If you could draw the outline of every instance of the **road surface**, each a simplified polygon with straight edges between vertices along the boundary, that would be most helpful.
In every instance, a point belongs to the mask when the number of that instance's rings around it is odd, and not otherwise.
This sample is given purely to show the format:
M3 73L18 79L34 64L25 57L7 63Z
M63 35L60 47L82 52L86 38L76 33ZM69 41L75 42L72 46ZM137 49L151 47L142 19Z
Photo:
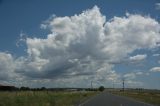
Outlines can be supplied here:
M102 92L102 93L96 96L81 104L78 106L154 106L152 105L151 105L141 102L135 100L127 97L119 96L111 94L106 92Z

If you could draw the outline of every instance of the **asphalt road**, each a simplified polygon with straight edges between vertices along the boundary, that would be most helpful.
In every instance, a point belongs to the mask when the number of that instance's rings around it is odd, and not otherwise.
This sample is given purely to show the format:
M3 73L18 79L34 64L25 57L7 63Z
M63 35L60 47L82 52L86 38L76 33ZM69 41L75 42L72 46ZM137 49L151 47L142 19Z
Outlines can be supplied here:
M78 106L152 106L154 105L150 105L142 102L137 101L127 97L119 96L115 95L105 92L102 93L92 98Z

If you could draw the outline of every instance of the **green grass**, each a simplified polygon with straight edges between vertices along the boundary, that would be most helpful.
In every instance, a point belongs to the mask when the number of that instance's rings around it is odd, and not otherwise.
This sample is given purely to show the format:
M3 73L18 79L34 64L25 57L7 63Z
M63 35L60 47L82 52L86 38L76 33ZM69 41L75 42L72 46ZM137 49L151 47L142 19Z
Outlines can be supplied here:
M121 91L113 91L115 92L112 91L113 94L125 96L130 97L139 101L140 101L151 104L158 106L160 106L160 93L156 92L152 91L154 92L146 92L148 91L143 92L131 91L119 92Z
M92 96L98 93L96 92L56 92L48 91L50 92L44 91L22 91L20 92L0 92L0 106L73 106L82 102Z

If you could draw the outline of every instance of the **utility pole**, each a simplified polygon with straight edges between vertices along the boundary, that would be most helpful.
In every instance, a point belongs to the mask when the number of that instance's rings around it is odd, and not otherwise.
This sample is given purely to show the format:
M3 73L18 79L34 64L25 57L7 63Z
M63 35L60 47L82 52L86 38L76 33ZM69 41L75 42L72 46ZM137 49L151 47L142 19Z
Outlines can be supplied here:
M91 81L91 89L93 89L93 84L92 86L93 81Z
M114 80L113 82L113 90L114 88Z
M122 81L123 87L123 91L124 93L125 85L124 86L125 82L124 84L125 79L123 77Z

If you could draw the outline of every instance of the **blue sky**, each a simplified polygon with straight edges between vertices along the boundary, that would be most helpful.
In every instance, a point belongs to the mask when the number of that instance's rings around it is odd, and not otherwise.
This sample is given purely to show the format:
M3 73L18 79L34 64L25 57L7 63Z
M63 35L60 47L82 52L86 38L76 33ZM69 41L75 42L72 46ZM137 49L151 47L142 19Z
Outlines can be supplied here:
M66 1L62 0L26 0L28 1L22 0L17 0L13 1L9 0L1 0L0 5L0 16L1 16L0 20L1 26L0 24L0 29L3 29L0 33L3 37L0 41L2 44L0 45L1 51L5 51L16 52L16 55L17 54L21 54L22 50L20 50L16 47L15 43L18 38L20 33L23 32L29 34L29 36L34 36L34 35L42 37L46 37L45 36L46 31L40 29L40 24L54 14L58 16L72 16L72 15L81 13L84 10L91 8L95 5L99 6L101 8L101 12L106 15L107 19L109 19L115 16L124 16L126 12L133 13L139 13L145 15L151 15L149 16L156 18L158 21L159 17L159 14L158 16L159 11L155 9L155 3L159 2L156 0L140 0L142 1L136 0L132 1L126 0L119 1L113 0L91 0L87 1L83 0L80 1L70 0L66 3Z
M111 87L114 81L116 87L121 87L121 79L125 76L127 87L139 87L160 89L160 61L159 54L160 22L159 24L160 16L160 6L158 0L123 0L119 1L115 0L48 0L0 0L0 53L0 83L7 83L18 86L23 86L39 87L43 86L50 87L89 87L89 82L93 80L95 88L101 84L107 87ZM76 26L72 26L73 23ZM85 29L85 33L81 33L84 31ZM104 40L98 40L102 38ZM80 83L76 83L77 80ZM92 23L97 23L92 25Z

